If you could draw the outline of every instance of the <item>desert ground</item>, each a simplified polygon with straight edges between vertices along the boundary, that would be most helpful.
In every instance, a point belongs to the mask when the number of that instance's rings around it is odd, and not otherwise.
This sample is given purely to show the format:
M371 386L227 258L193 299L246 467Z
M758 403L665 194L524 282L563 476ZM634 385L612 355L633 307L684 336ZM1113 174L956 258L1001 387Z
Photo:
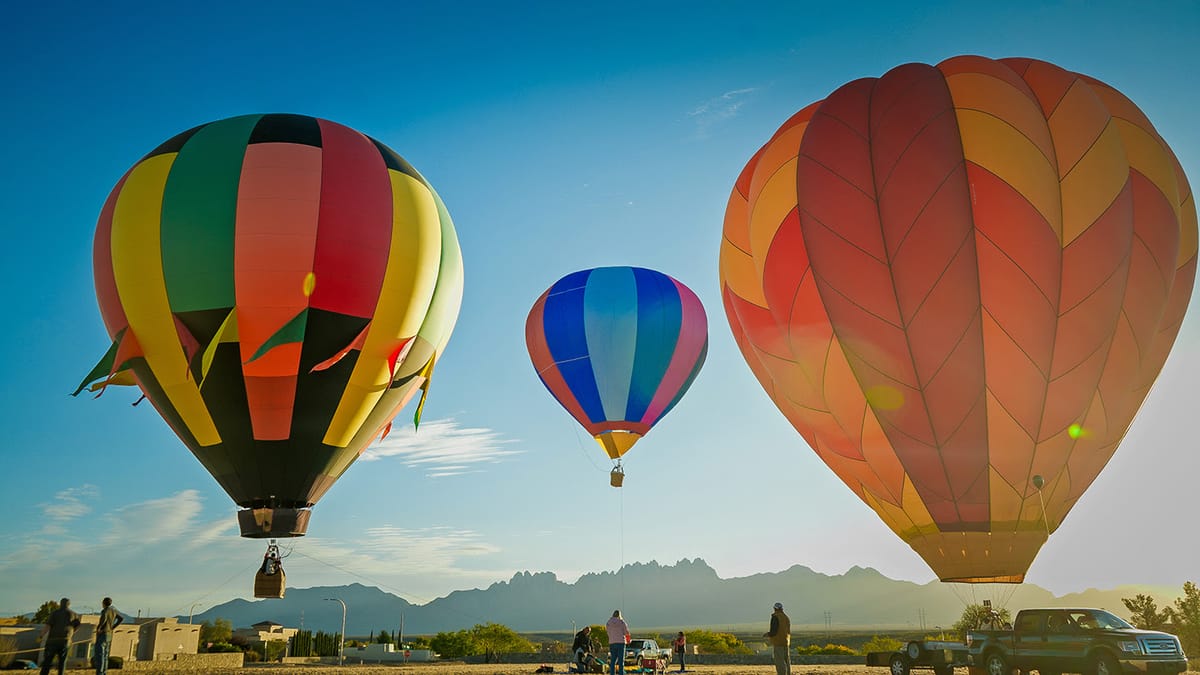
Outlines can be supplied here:
M388 666L359 665L342 667L318 665L304 666L269 664L252 665L237 669L215 669L203 671L207 675L282 675L290 673L309 675L520 675L531 674L538 668L538 664L480 664L442 663L429 665L419 664ZM792 664L792 675L887 675L887 669L853 665L808 665ZM701 675L774 675L776 669L769 665L699 665L688 668L686 672ZM565 663L548 663L555 667L555 673L564 674L568 672ZM667 673L676 673L677 669L671 668Z
M203 671L207 675L283 675L293 673L305 675L521 675L533 673L537 668L538 664L478 664L442 663L433 665L362 666L324 666L318 665L304 666L269 664L261 664L235 669L215 669ZM817 665L793 664L791 670L794 675L887 675L887 668L870 668L863 665ZM701 675L774 675L776 669L769 665L699 665L688 668L686 672ZM567 674L566 664L548 664L555 666L555 673ZM966 675L966 668L956 669L956 675ZM1188 675L1200 675L1200 671L1189 670ZM672 668L667 673L678 672ZM933 671L914 671L929 673Z

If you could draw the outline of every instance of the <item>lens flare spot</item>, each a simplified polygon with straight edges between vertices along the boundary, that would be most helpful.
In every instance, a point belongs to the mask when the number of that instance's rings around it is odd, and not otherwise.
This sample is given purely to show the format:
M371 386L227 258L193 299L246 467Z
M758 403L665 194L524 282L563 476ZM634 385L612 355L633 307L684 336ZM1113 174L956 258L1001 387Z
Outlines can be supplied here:
M1079 423L1073 423L1068 428L1068 435L1073 439L1079 439L1084 437L1087 435L1087 431Z
M869 405L876 410L882 410L889 411L899 409L904 403L904 394L892 386L886 385L877 385L868 388L865 392L865 397Z
M309 272L304 278L302 290L305 296L307 297L311 296L315 288L315 273Z

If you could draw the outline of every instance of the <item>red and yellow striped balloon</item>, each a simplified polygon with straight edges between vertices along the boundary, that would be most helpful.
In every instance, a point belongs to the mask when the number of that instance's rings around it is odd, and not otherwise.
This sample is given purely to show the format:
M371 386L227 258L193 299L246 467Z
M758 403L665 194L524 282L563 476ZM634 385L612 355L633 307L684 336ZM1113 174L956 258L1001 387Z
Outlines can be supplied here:
M1101 82L1042 61L961 56L935 65L907 64L878 77L853 81L797 113L753 156L739 177L728 203L720 261L723 298L731 328L748 363L777 406L833 471L945 580L1020 582L1039 549L1113 454L1167 357L1191 295L1198 258L1195 201L1178 161L1143 113L1121 93Z
M117 383L129 371L167 422L239 505L255 511L242 513L243 536L285 536L302 533L307 511L425 383L453 328L462 296L462 262L453 225L437 193L411 165L382 143L335 122L298 115L245 115L205 124L170 139L139 161L118 183L102 209L95 240L94 265L97 296L114 347L90 377Z

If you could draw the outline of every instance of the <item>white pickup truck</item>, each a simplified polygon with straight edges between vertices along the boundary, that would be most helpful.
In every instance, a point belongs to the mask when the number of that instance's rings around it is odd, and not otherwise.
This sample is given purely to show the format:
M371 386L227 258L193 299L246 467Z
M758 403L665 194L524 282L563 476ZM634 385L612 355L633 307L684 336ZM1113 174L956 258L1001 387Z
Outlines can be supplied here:
M632 639L626 647L625 656L626 663L635 663L640 664L642 659L661 659L669 664L672 658L672 651L668 648L660 648L654 639Z

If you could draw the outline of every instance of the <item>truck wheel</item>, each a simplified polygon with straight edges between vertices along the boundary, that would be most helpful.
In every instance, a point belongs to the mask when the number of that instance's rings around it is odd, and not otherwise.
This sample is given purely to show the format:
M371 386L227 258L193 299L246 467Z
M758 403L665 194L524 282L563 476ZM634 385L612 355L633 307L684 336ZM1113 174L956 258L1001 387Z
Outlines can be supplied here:
M1012 670L1003 654L998 652L994 652L985 657L985 668L988 675L1010 675Z
M891 675L909 675L910 671L910 665L909 661L905 655L900 653L896 653L890 658L889 665Z
M1101 653L1094 658L1092 672L1096 675L1120 675L1122 672L1120 665L1111 654Z
M909 659L915 661L920 658L922 651L922 646L920 642L912 641L906 644L906 653Z

